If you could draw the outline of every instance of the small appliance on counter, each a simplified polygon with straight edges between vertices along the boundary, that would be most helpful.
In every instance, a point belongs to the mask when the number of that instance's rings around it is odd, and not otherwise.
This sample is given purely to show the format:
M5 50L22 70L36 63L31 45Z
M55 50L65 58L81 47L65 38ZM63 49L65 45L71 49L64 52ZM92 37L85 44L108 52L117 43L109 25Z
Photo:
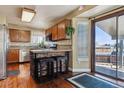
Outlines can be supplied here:
M46 37L46 41L52 41L52 34L50 32Z
M46 49L57 49L57 44L55 42L45 41L44 45Z

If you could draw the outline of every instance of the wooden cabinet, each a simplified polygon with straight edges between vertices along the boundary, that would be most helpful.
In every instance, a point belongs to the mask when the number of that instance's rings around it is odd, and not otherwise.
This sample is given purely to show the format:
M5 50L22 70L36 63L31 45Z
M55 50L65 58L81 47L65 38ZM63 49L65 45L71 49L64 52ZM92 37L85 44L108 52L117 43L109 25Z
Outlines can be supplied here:
M67 19L62 21L56 25L53 26L46 31L47 34L50 33L52 34L52 39L53 41L58 40L62 40L67 39L66 36L66 27L70 25L71 25L71 20L67 20Z
M19 62L19 49L9 49L7 53L7 63L14 63Z
M71 20L65 20L61 21L58 25L58 40L68 39L66 37L66 27L70 25L71 25Z
M19 41L22 42L30 42L30 38L31 34L30 36L30 31L19 31Z
M66 37L65 29L66 25L65 27L65 22L64 21L58 24L58 39L60 40L61 39L65 39Z
M58 38L58 29L57 25L56 25L52 27L52 40L57 40Z
M12 42L30 42L30 35L31 37L30 31L19 30L15 29L9 29L9 34L11 43Z
M18 35L18 31L15 29L9 29L9 34L11 43L12 42L18 42L19 36Z

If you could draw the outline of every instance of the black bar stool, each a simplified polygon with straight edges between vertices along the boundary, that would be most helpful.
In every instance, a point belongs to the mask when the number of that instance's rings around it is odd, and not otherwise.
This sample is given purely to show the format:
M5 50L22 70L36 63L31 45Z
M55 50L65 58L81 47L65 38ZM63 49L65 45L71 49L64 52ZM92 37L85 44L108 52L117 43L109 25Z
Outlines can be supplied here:
M45 58L41 58L39 61L38 72L36 73L39 73L39 81L42 82L44 81L53 79L56 75L57 71L58 70L54 68L57 67L56 62L56 60L54 58L50 57L43 57Z
M66 70L67 66L66 68L67 64L67 57L65 56L57 56L57 61L58 65L57 63L58 67L58 72L63 73L67 72L67 68Z

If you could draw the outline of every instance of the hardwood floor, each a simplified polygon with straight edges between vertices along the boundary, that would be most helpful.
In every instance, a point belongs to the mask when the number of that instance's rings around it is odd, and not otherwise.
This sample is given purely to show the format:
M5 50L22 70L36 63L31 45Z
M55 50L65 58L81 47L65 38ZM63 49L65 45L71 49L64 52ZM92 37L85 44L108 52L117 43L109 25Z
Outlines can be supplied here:
M20 64L14 64L8 65L8 70L20 70L20 74L19 74L15 76L8 76L7 79L3 80L0 81L0 88L73 88L74 86L65 80L63 79L70 76L72 76L72 73L66 74L62 76L58 77L58 78L51 81L49 81L45 83L41 84L37 84L32 78L30 75L30 65L29 63L25 63L23 64L18 65Z
M74 86L67 81L66 82L65 78L70 77L78 73L73 73L69 72L68 74L63 74L65 75L60 76L57 78L53 80L46 82L47 83L38 84L34 81L30 75L30 65L29 63L25 63L23 64L14 64L8 65L8 69L9 71L12 70L20 70L20 73L18 75L12 76L8 76L5 80L1 80L0 83L0 88L74 88ZM104 76L99 74L93 73L89 73L91 74L99 77L110 81L114 83L118 84L124 87L124 81L121 81L117 80L107 77Z

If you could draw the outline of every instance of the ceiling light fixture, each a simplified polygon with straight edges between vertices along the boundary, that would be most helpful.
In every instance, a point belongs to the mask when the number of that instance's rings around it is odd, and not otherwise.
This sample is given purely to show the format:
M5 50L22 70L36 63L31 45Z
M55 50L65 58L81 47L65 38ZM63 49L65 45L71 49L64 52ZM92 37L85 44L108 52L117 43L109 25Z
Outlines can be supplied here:
M22 14L21 21L26 22L31 22L34 17L36 13L34 10L26 8L23 8L22 10Z

